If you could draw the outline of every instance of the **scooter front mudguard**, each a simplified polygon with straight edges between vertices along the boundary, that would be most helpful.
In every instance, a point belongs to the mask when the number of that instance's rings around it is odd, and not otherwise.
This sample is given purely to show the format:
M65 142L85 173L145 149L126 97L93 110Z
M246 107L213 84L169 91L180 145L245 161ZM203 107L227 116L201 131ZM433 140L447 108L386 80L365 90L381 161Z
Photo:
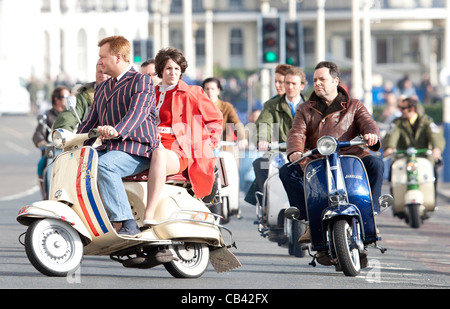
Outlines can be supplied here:
M361 218L360 212L356 206L351 204L346 204L348 205L342 205L332 206L326 209L325 209L322 220L325 223L337 217L354 217Z
M81 220L75 212L68 206L66 204L55 201L49 200L35 202L30 205L22 207L19 211L18 215L16 219L20 224L28 226L33 220L49 218L56 219L66 222L69 224L82 235L90 242L92 238L90 234Z

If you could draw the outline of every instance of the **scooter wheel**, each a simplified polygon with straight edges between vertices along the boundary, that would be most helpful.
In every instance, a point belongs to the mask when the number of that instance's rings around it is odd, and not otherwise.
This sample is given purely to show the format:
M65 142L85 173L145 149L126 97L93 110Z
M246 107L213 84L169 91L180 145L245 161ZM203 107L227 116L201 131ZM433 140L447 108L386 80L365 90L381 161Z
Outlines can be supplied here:
M350 241L354 235L352 234L353 229L345 219L335 221L332 232L333 236L334 245L337 257L340 265L343 271L346 276L356 276L360 273L361 267L360 260L360 256L358 248L352 248L350 245Z
M25 237L25 248L28 259L35 268L44 275L49 276L64 277L74 272L80 265L83 255L83 244L77 231L68 224L59 220L53 219L34 220L29 227Z
M163 264L166 269L173 277L178 278L198 278L205 272L207 267L209 263L209 249L207 245L203 243L185 243L181 245L170 246L170 249L178 259L167 263Z

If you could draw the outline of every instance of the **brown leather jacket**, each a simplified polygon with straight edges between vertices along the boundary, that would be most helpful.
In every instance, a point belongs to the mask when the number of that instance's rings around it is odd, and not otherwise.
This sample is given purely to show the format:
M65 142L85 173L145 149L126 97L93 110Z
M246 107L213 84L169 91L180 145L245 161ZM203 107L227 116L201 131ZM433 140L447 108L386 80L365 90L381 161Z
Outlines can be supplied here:
M316 147L318 139L323 136L332 136L341 141L350 140L359 135L370 133L379 134L378 126L362 102L356 99L352 99L344 88L338 86L338 98L341 98L340 107L337 103L337 110L332 112L324 117L322 113L318 107L320 98L313 92L308 101L299 105L296 111L293 125L288 135L287 144L287 154L288 156L294 152L299 151L303 153ZM346 148L342 148L339 154L350 154L362 158L370 154L369 152L360 147L354 146ZM322 155L314 155L300 161L300 165L303 171L307 163L314 159L318 158ZM369 149L377 152L380 148L381 144L379 142Z

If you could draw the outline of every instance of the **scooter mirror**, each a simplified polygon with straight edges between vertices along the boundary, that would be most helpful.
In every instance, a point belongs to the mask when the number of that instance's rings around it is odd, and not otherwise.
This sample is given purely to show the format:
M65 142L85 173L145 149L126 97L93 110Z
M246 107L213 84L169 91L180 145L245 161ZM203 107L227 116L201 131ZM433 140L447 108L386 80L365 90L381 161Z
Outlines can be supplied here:
M380 206L385 208L393 206L394 202L394 199L392 195L388 194L383 194L385 195L380 196L378 201Z
M286 209L284 213L285 217L290 220L293 220L299 217L300 213L299 209L295 207L290 207Z
M76 97L74 96L69 96L68 98L67 96L66 103L66 109L71 111L75 110L76 104Z
M66 104L66 110L72 111L75 115L77 119L79 124L81 124L81 121L79 115L77 114L76 107L77 100L75 96L72 95L72 96L67 97Z

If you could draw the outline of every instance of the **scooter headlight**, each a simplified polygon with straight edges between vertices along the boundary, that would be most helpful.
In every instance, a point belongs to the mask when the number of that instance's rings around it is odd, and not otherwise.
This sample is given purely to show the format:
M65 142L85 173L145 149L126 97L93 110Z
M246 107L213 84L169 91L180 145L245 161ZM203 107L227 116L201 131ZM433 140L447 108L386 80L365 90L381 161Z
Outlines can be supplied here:
M317 148L320 154L324 155L325 156L330 155L336 151L337 146L337 142L335 138L328 136L324 136L320 138L319 139L317 143Z
M279 169L280 168L284 165L287 161L285 154L281 153L276 153L271 156L271 161L272 165Z
M412 172L416 171L417 167L418 164L415 162L408 162L407 166L406 168L408 172Z
M52 136L52 140L54 144L57 149L63 149L65 144L66 140L63 129L57 129L53 131Z

